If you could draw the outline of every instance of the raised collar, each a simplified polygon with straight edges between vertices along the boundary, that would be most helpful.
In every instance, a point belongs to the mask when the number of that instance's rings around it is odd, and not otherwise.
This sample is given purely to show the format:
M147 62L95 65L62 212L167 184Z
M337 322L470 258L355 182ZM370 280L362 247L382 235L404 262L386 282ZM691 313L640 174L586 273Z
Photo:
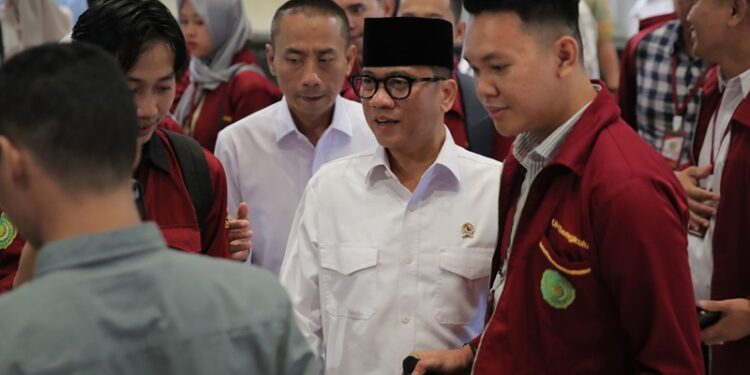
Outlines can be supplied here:
M279 108L280 111L278 121L275 128L276 132L276 141L279 143L288 136L295 133L301 135L294 122L286 97L282 97ZM329 128L339 132L351 138L352 136L352 122L346 110L346 99L338 95L334 104L334 110L331 122Z
M429 167L423 176L423 179L429 177L441 175L446 177L457 185L461 183L460 170L458 163L458 152L457 147L447 127L445 127L445 138L440 151L433 165ZM372 157L369 162L365 179L365 183L370 186L379 181L390 178L396 178L391 169L386 150L383 146L378 145Z

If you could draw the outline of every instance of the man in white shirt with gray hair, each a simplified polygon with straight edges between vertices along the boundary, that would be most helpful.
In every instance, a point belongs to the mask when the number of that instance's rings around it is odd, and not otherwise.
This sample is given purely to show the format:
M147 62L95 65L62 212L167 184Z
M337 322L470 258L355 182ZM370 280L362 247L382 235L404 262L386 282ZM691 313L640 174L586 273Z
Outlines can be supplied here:
M310 177L326 162L374 147L376 143L371 131L367 127L361 104L339 97L346 74L351 70L355 57L355 48L349 44L349 26L346 14L339 6L332 2L310 0L291 0L278 9L273 18L270 43L265 48L271 72L276 76L284 97L280 102L255 113L224 129L218 136L215 153L224 166L228 180L228 196L229 210L234 213L243 201L248 203L250 220L253 226L253 248L248 262L278 274L296 207Z

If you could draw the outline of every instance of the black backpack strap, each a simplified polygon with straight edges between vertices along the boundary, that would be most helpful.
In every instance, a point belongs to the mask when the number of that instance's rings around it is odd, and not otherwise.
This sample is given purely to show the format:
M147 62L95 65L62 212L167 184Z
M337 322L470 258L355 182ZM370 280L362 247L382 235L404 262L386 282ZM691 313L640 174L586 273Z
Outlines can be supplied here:
M213 197L211 182L211 177L207 161L202 148L198 142L191 138L168 130L163 130L173 148L182 173L183 179L192 201L197 215L197 219L202 236L206 225L206 219L210 210ZM204 252L208 249L201 249Z
M495 132L493 123L485 109L476 94L474 79L466 74L457 73L459 87L461 94L465 117L466 128L469 144L469 150L481 155L492 158L493 152Z

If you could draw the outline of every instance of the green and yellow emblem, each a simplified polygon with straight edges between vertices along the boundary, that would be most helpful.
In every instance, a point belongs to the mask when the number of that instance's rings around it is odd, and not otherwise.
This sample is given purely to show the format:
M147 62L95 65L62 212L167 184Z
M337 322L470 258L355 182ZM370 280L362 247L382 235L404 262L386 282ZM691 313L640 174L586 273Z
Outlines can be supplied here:
M541 290L543 298L549 305L557 309L566 309L574 302L576 294L575 289L569 281L557 271L550 269L546 269L543 274L541 281Z
M12 243L15 238L17 234L17 229L10 221L3 212L0 216L0 250L5 249Z

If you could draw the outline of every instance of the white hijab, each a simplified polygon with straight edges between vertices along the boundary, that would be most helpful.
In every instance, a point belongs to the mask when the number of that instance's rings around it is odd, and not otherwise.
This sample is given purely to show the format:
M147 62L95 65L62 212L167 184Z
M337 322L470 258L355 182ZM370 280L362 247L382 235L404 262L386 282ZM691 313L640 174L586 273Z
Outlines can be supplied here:
M182 96L175 110L175 116L179 123L183 124L194 104L200 102L206 90L213 90L223 83L227 82L236 74L242 71L251 70L261 71L257 66L244 63L232 64L233 56L244 47L249 39L251 32L250 24L244 12L241 0L177 0L179 10L186 1L191 3L207 27L214 48L210 56L204 58L192 57L190 63L190 84Z

